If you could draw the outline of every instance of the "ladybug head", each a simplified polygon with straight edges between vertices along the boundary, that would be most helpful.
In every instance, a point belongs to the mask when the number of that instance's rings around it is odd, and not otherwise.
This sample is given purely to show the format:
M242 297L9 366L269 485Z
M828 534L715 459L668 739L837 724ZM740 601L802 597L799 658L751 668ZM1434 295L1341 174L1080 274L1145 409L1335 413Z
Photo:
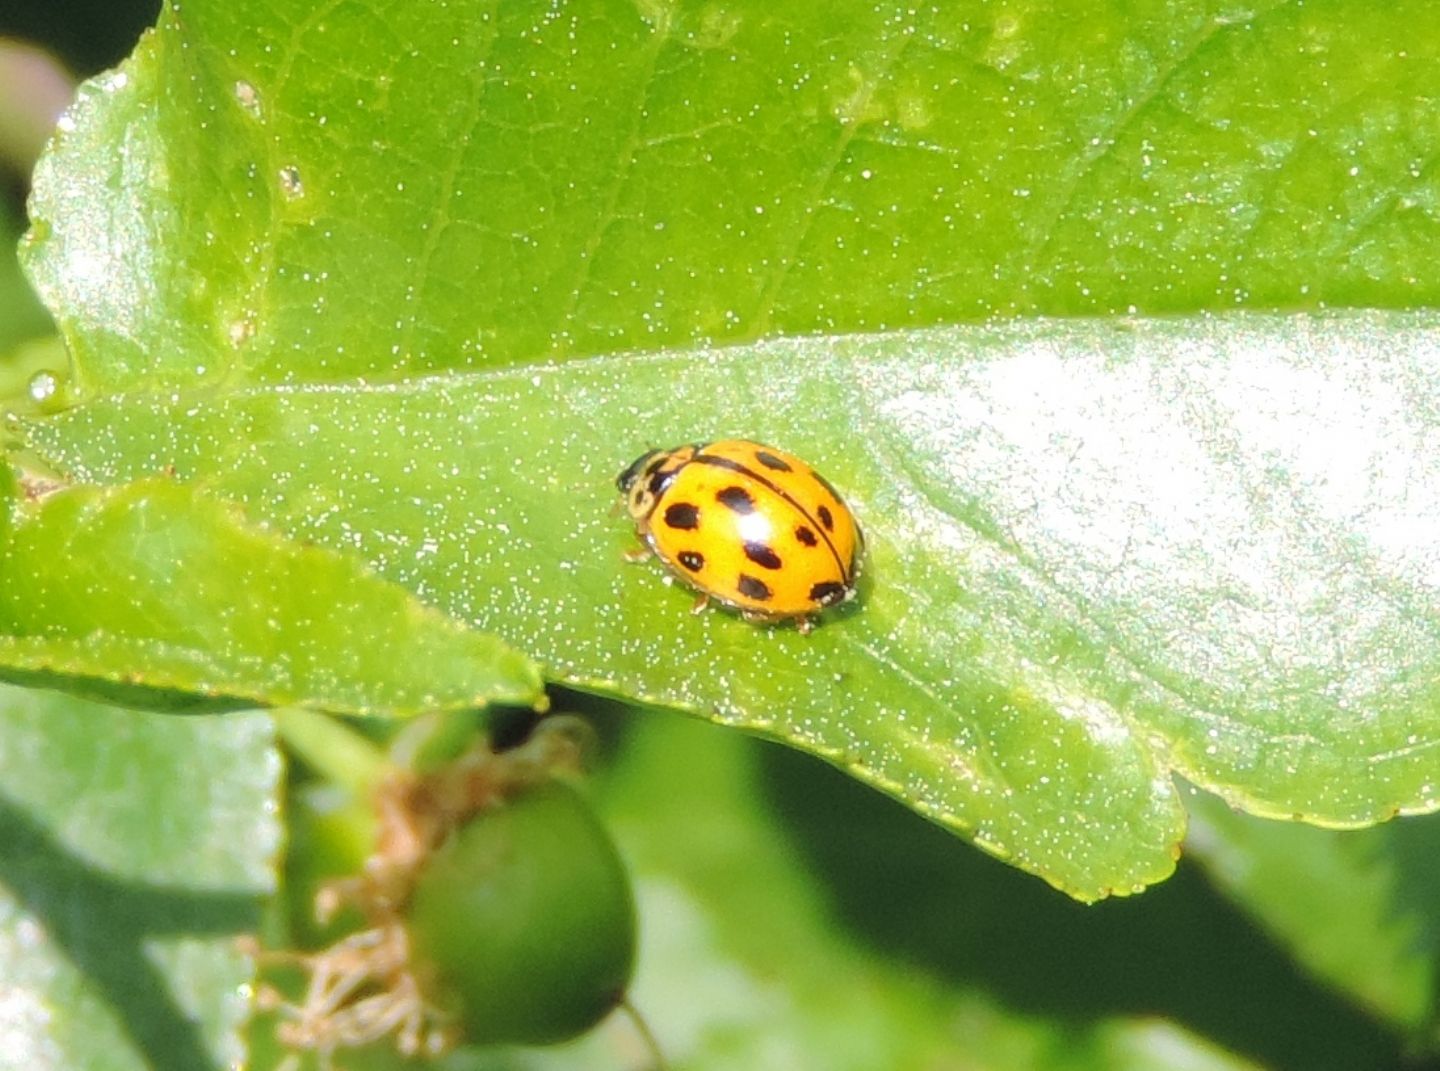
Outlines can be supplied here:
M616 482L618 490L624 495L628 495L631 489L651 459L656 457L661 451L651 450L641 455L619 474Z
M618 476L617 485L625 500L626 507L636 522L643 522L654 509L657 502L678 471L693 452L652 450L639 457Z

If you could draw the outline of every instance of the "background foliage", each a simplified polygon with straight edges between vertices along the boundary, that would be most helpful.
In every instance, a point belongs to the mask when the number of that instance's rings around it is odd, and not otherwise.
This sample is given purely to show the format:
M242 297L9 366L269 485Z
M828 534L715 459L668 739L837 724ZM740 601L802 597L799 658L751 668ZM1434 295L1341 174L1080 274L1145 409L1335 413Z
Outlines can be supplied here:
M411 670L457 701L536 702L537 658L552 681L775 735L832 761L1084 899L1139 887L1169 871L1186 800L1201 809L1190 844L1204 865L1137 901L1083 910L814 762L709 728L571 695L616 737L601 799L641 879L646 936L637 994L677 1066L917 1066L965 1058L990 1067L1378 1067L1426 1059L1435 999L1429 820L1353 835L1266 824L1191 798L1174 771L1258 812L1350 825L1434 806L1431 595L1436 337L1428 314L1313 315L1324 304L1410 309L1434 302L1434 38L1419 6L1164 4L899 8L355 3L256 10L192 1L168 13L125 68L87 87L37 174L28 263L70 350L20 349L5 370L10 454L26 472L6 513L5 665L10 678L153 707L264 699L400 714L416 706ZM713 615L693 620L652 571L617 566L626 531L605 517L611 474L647 445L736 432L773 439L812 458L851 494L872 541L862 602L806 638ZM191 927L211 975L165 975L205 1026L176 1049L165 1000L123 999L79 938L36 950L56 893L29 897L28 870L66 871L86 841L46 836L96 761L65 725L192 726L14 690L5 702L51 759L18 772L8 961L74 983L120 1030L76 1051L41 981L6 1006L28 1066L187 1066L232 1055L246 968L218 935L252 928L274 842L190 876L235 896L227 922ZM231 840L274 803L273 757L250 715L172 746L225 756L224 791L251 792L251 807L185 808L179 785L152 846L117 818L125 855L97 859L96 917L111 918L104 890L162 883L164 854ZM622 1023L568 1050L457 1056L464 1066L623 1065L644 1060ZM1048 321L1037 313L1209 313L1237 305L1302 309L1271 317ZM186 592L177 610L140 596L173 576ZM44 321L20 311L2 329L19 342ZM251 582L296 562L282 596ZM134 797L165 769L135 762ZM344 670L369 643L393 653ZM49 494L54 477L96 486Z

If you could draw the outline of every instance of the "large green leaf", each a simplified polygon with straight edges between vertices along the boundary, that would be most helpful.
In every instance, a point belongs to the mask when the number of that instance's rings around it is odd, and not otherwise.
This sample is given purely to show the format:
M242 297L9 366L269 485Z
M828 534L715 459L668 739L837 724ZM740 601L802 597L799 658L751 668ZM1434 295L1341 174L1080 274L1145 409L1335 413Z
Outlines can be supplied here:
M199 1071L239 1066L246 1051L239 1031L250 1014L244 990L253 982L253 966L235 947L235 938L257 928L265 896L272 894L281 834L276 820L279 761L272 749L269 719L254 713L187 719L118 710L59 695L0 686L0 962L3 991L0 1008L0 1067L8 1071Z
M1141 323L1081 321L773 343L709 353L589 361L384 387L256 388L211 399L144 395L94 403L27 427L30 442L74 479L133 480L159 459L301 539L358 551L385 575L540 657L557 678L769 733L827 757L1082 898L1134 888L1169 872L1183 822L1172 771L1257 812L1351 825L1435 806L1436 644L1427 616L1440 464L1429 416L1440 409L1440 333L1425 316L1374 314L1324 318L1254 317ZM608 513L614 471L647 443L683 441L699 429L771 435L816 461L852 497L870 544L861 598L809 635L757 628L721 612L696 618L653 569L623 566L629 523ZM510 421L526 413L522 447Z
M968 0L946 3L584 0L557 9L549 0L236 4L220 0L170 7L124 71L89 87L36 176L32 269L92 387L396 377L534 358L800 332L927 324L1003 312L1106 312L1325 302L1401 304L1440 300L1440 200L1440 28L1425 0L1377 4L1226 0L1071 0L1041 8Z
M301 704L349 713L401 715L440 708L468 708L492 702L538 702L539 674L529 661L492 637L471 631L422 604L401 587L376 578L350 557L296 544L245 523L234 508L198 497L193 489L167 480L142 480L112 491L86 487L53 492L18 513L13 531L0 547L0 676L109 691L121 687L132 702L174 703L176 693L270 705Z
M1428 561L1432 339L1425 321L1382 318L1080 323L916 332L914 326L1006 312L1184 309L1258 301L1411 303L1440 294L1433 244L1440 30L1421 5L1076 4L1044 14L989 5L572 4L458 2L434 9L396 0L254 7L196 0L168 11L127 68L90 86L37 175L30 267L76 357L71 414L24 428L24 439L73 479L131 481L169 465L294 537L352 553L458 619L498 633L544 661L556 678L764 731L821 754L1083 898L1134 889L1167 873L1182 829L1172 770L1257 811L1356 824L1437 802L1423 755L1435 731ZM813 459L853 497L871 539L863 598L808 638L715 615L692 621L651 572L617 567L626 525L606 520L607 482L641 448L731 433L770 438ZM889 333L708 351L691 343L869 327ZM1358 452L1323 449L1344 430L1361 435ZM643 359L594 356L646 345Z

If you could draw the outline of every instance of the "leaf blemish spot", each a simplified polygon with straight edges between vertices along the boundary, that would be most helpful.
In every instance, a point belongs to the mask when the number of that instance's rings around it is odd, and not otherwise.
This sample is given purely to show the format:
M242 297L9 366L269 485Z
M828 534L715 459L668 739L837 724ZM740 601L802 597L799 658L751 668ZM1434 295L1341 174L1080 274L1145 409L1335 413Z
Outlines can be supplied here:
M247 316L231 321L227 328L227 337L232 346L239 348L253 338L256 332L255 322Z
M236 100L245 111L256 118L261 118L261 107L260 94L254 85L242 79L235 82L233 91Z
M279 170L279 182L282 194L293 200L298 199L304 196L304 187L299 168L293 165L287 165Z

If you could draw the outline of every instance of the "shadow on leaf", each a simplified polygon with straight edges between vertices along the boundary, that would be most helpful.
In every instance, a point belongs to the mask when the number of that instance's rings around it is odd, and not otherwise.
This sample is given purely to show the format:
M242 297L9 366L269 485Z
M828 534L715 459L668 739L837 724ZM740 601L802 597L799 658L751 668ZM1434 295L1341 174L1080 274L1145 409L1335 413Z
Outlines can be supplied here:
M16 801L0 793L0 885L4 886L93 987L95 994L110 1005L148 1067L161 1071L195 1071L222 1066L206 1045L199 1024L176 1003L169 980L147 952L147 942L159 938L185 936L216 939L257 929L263 900L254 894L195 890L120 881L71 854Z

